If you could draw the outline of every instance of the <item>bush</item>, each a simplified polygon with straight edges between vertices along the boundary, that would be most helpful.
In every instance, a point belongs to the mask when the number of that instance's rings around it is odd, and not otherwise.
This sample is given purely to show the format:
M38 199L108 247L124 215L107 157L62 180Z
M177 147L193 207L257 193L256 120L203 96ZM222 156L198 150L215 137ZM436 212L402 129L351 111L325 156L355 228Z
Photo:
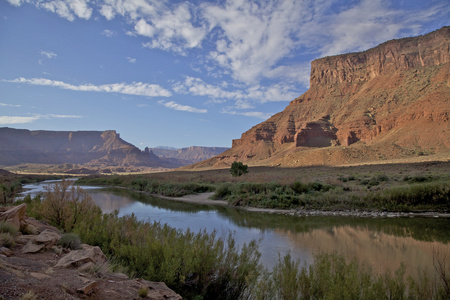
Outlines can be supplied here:
M242 162L233 162L231 166L231 167L230 171L233 177L238 177L244 174L248 173L248 169L247 171L248 166L243 164Z
M53 225L62 229L67 232L72 230L76 224L86 217L91 214L101 214L101 210L95 205L90 195L79 187L73 186L70 181L63 180L45 187L46 191L44 195L44 199L41 204L36 207L43 218Z
M74 233L65 233L65 235L64 233L59 241L58 241L57 245L64 247L62 248L67 248L72 250L76 250L81 249L81 241L78 235Z
M187 299L200 295L206 299L218 299L217 295L222 299L237 299L246 292L260 274L261 266L259 262L260 256L257 245L254 241L238 249L231 234L226 240L217 237L215 232L210 234L205 231L196 233L174 229L165 224L138 221L134 215L118 217L117 212L83 221L74 228L85 243L100 246L105 254L113 256L115 261L127 268L128 272L150 281L163 281L171 288Z
M148 294L148 291L147 287L141 287L138 291L138 293L139 297L144 298L146 298Z
M17 227L10 223L5 221L0 221L0 233L8 233L13 236L17 234L19 230Z
M14 246L15 246L15 239L13 235L8 232L4 233L0 233L0 247L4 247L11 248Z

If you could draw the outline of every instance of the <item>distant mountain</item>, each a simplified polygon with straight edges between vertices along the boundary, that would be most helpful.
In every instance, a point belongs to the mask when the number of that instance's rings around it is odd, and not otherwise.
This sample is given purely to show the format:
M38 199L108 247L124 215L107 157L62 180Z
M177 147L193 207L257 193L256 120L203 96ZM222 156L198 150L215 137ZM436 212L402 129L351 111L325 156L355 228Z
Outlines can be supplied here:
M179 162L180 166L184 166L199 162L210 158L220 154L230 149L225 147L208 147L192 146L185 148L177 149L168 147L164 147L150 148L149 150L154 154L162 159L172 159L174 163Z
M151 149L158 149L173 150L177 150L177 148L168 146L158 146L154 148Z
M165 167L173 167L170 162L162 160L152 153L148 151L142 151L136 147L120 138L119 134L112 130L104 131L33 131L21 129L5 128L0 128L0 165L9 166L23 164L75 164L98 169L108 167L150 167L154 168Z
M192 166L190 168L215 168L226 167L237 160L253 165L301 166L308 165L337 165L386 161L394 159L411 159L433 154L445 154L449 159L450 138L450 27L444 27L439 30L422 36L389 41L367 51L322 58L311 62L310 89L293 101L281 112L243 133L241 138L234 141L231 149L215 157Z
M230 148L215 147L192 147L179 149L161 148L147 148L143 151L120 138L119 134L115 130L99 131L46 131L40 130L34 131L4 127L0 129L0 165L5 167L25 164L48 165L59 165L58 168L48 167L52 171L58 171L74 173L119 172L143 170L176 168L198 162L212 157Z

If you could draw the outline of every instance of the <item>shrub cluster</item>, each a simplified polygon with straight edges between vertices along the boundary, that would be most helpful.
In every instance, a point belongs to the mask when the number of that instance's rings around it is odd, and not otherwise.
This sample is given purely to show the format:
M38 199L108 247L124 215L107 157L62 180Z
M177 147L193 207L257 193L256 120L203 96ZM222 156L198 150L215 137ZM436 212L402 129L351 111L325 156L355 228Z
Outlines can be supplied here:
M0 247L5 247L10 248L14 246L15 244L15 237L18 233L19 229L10 223L9 223L5 221L0 221Z

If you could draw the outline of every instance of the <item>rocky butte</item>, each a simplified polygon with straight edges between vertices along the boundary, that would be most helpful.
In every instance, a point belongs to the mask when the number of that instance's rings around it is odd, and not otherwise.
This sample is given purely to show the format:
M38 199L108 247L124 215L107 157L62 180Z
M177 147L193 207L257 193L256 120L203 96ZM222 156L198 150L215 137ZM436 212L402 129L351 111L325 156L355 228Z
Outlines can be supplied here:
M120 138L120 135L113 130L101 131L35 131L7 128L0 128L0 165L11 166L25 163L42 164L78 164L93 167L118 166L124 167L131 166L135 166L158 167L165 164L159 158L149 151L142 151L136 147Z
M311 66L310 89L293 101L281 112L243 133L240 139L234 140L231 149L209 160L196 164L192 168L227 167L232 162L237 160L253 165L303 166L308 165L340 165L345 164L419 159L429 155L438 155L449 158L450 136L449 120L450 108L450 27L444 27L426 35L389 41L367 51L322 58L312 61Z

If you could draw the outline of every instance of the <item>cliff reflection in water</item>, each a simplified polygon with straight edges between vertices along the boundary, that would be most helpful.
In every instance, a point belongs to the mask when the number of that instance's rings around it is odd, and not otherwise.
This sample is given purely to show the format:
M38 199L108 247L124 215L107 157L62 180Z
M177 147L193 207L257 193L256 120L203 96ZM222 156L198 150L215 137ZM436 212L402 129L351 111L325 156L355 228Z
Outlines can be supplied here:
M90 195L92 196L93 200L101 209L103 213L110 213L116 210L120 211L120 209L124 209L136 202L125 195L121 195L120 193L113 193L105 189L100 190L89 190Z
M223 237L229 229L233 232L238 245L254 240L259 240L263 263L269 267L273 266L278 258L278 253L284 254L290 252L305 263L311 263L313 253L326 252L335 252L349 259L355 259L370 266L374 272L395 271L401 263L405 264L407 274L415 276L419 270L433 271L433 249L450 257L450 223L448 219L420 218L385 218L327 217L297 217L259 213L252 213L233 208L185 203L157 198L144 194L121 189L103 189L90 192L95 202L107 213L118 208L120 215L134 213L139 219L159 221L175 228L184 229L189 228L195 232L205 229L209 232L215 230Z
M286 237L292 242L295 248L306 248L313 253L338 253L344 256L348 261L354 259L371 267L375 273L382 273L389 269L392 273L399 268L402 263L406 266L406 275L416 276L419 270L425 270L431 274L434 272L433 261L433 252L436 251L441 255L445 255L450 258L450 246L448 243L421 241L410 237L393 235L371 230L366 227L355 226L332 226L334 227L323 229L315 229L308 232L299 233L288 230L279 229L275 230L278 234Z

